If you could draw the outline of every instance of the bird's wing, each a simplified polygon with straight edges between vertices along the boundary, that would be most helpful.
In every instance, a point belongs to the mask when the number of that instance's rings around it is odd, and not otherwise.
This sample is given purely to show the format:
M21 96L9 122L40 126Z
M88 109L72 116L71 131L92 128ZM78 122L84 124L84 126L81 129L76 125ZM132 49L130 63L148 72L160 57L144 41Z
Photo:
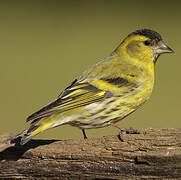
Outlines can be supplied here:
M104 97L109 97L116 94L123 96L130 92L131 89L136 88L137 84L136 84L125 77L127 70L131 68L127 66L125 62L125 64L119 63L117 63L121 61L113 60L109 61L104 61L99 63L81 76L80 76L78 80L73 81L71 85L66 88L58 97L57 99L43 108L33 114L27 118L27 122L31 120L33 123L42 118L47 117L53 114L60 113L71 110L76 110L76 109L90 104L96 102L101 101Z
M41 109L33 114L27 118L27 121L30 121L31 119L32 123L33 123L40 119L44 117L47 117L53 114L59 113L74 109L93 103L99 101L104 98L105 94L105 91L99 89L95 87L95 86L88 82L80 82L76 80L74 81L73 81L71 85L66 88L58 97L57 99Z

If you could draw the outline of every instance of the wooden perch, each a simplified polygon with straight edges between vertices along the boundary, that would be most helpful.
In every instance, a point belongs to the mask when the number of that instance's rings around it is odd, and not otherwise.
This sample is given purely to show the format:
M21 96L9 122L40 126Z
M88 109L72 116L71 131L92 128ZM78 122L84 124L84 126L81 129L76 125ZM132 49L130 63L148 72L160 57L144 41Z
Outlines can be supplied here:
M140 134L122 134L123 143L117 136L110 136L99 138L83 140L82 139L61 141L57 140L33 140L23 146L9 144L7 140L11 135L4 135L0 136L0 178L14 178L33 179L37 178L46 179L64 179L62 180L71 179L139 179L141 178L150 179L157 178L166 179L175 178L173 179L181 178L181 129L175 129L145 129L140 131Z

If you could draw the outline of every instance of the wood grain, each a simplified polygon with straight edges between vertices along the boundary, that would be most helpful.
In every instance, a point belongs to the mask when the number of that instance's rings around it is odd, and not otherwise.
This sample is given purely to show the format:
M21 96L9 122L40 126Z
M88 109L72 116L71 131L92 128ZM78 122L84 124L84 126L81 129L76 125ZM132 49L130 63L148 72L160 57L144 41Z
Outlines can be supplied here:
M10 144L8 139L13 135L7 134L0 136L0 178L2 179L6 178L39 179L100 179L138 179L142 178L149 179L157 178L164 179L177 179L181 178L181 129L154 129L150 128L140 130L140 134L122 134L122 142L118 136L109 136L100 138L88 139L84 140L82 139L59 141L61 140L32 140L24 146Z

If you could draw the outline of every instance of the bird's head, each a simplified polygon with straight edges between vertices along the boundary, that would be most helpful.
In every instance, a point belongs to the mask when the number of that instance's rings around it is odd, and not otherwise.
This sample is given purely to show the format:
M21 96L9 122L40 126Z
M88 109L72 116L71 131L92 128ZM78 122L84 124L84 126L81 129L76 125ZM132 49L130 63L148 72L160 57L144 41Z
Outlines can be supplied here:
M152 30L146 29L140 29L142 30L137 30L128 35L127 37L116 50L118 52L123 53L128 56L130 56L133 58L137 58L137 59L145 61L145 60L149 61L152 60L153 62L157 62L156 61L161 54L168 53L173 53L174 51L165 44L160 34Z

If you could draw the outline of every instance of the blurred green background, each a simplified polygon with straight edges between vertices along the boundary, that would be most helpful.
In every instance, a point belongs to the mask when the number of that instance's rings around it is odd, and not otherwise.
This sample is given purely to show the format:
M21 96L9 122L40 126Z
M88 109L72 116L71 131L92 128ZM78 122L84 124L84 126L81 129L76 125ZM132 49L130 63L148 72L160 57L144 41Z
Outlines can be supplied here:
M156 77L155 88L152 97L147 103L134 113L119 123L120 126L137 128L152 127L181 127L180 113L181 99L181 82L180 84L181 73L180 69L181 65L180 55L181 31L181 13L180 9L181 5L178 1L130 1L124 2L120 0L101 0L97 1L89 0L76 1L72 0L57 1L53 0L19 1L0 0L0 80L1 84L0 97L0 134L7 132L17 133L29 126L25 121L26 117L32 113L56 98L67 85L85 70L100 59L106 56L131 32L140 28L150 28L159 32L163 37L165 41L176 53L164 55L159 58L156 67ZM43 132L35 138L56 138L61 139L78 138L82 138L82 134L79 129L68 126L63 126ZM118 130L112 127L86 131L89 137L98 137L110 134L117 134Z

